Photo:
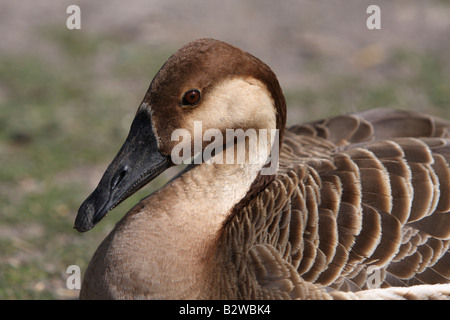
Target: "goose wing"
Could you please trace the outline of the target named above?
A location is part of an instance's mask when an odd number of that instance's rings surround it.
[[[242,297],[286,298],[353,297],[343,293],[349,291],[369,292],[373,295],[405,298],[404,290],[382,289],[363,291],[368,289],[446,283],[450,281],[450,149],[450,122],[413,112],[378,109],[329,119],[292,127],[286,131],[280,158],[280,170],[275,180],[253,199],[229,221],[225,238],[238,275],[238,286]],[[447,284],[443,289],[439,286],[427,296],[442,297],[449,289]],[[413,291],[408,298],[424,296],[423,290]]]

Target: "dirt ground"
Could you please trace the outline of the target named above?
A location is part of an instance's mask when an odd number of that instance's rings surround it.
[[[74,32],[123,37],[125,46],[143,45],[151,47],[169,47],[175,49],[195,38],[210,37],[221,39],[243,48],[264,60],[277,72],[283,86],[293,87],[320,82],[321,75],[315,76],[308,68],[309,59],[320,57],[326,64],[328,73],[343,73],[366,72],[369,67],[383,62],[389,51],[397,48],[443,52],[448,48],[450,40],[450,10],[449,1],[398,0],[393,1],[359,0],[321,0],[317,1],[295,0],[272,1],[266,0],[189,1],[145,0],[135,0],[125,3],[119,0],[99,1],[80,0],[75,2],[81,8],[81,30]],[[66,9],[73,1],[46,0],[36,1],[30,0],[12,1],[1,0],[0,5],[0,53],[32,51],[36,54],[51,56],[56,54],[53,45],[38,35],[44,26],[65,28],[67,14]],[[381,11],[381,30],[369,30],[366,25],[368,5],[379,4]]]

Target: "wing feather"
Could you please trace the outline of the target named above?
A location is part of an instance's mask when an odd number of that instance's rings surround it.
[[[240,257],[242,283],[248,284],[251,278],[254,291],[263,290],[267,296],[312,297],[325,287],[340,293],[333,297],[346,298],[343,292],[373,289],[374,285],[371,281],[374,269],[379,277],[376,286],[381,287],[444,283],[450,282],[450,134],[450,122],[413,112],[378,109],[295,126],[286,130],[280,157],[280,168],[275,180],[227,222],[225,236],[239,238],[237,242],[231,243],[229,249]]]

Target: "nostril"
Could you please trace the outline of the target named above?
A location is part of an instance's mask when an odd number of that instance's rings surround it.
[[[128,166],[124,166],[114,178],[112,182],[111,189],[115,189],[120,183],[123,179],[127,173],[129,168]]]

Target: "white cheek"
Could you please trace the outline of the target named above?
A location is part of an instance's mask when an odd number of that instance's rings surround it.
[[[274,129],[276,126],[276,114],[273,100],[269,92],[261,82],[252,78],[235,78],[228,79],[217,85],[208,94],[201,107],[196,110],[195,115],[196,120],[203,120],[203,129],[216,128],[220,130],[233,129],[246,129],[250,128],[259,129]]]

